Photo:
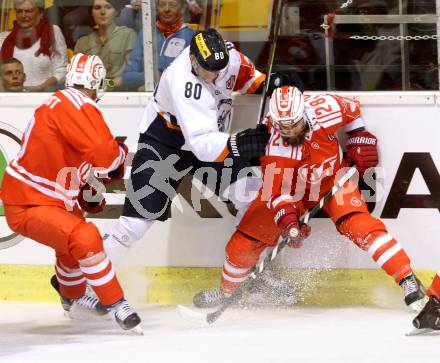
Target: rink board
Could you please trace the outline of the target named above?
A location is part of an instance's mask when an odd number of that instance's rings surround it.
[[[416,270],[431,271],[440,268],[439,223],[440,191],[439,169],[440,165],[439,122],[439,94],[428,92],[382,93],[346,93],[358,98],[363,106],[363,116],[369,128],[379,139],[381,167],[378,193],[373,198],[375,216],[380,217],[409,254]],[[215,286],[224,255],[224,246],[234,228],[234,218],[224,204],[211,197],[206,199],[197,191],[198,187],[187,184],[181,191],[181,195],[175,199],[171,219],[164,223],[156,224],[148,235],[133,248],[125,264],[142,268],[147,272],[140,274],[142,280],[159,271],[166,271],[167,279],[150,279],[149,287],[140,289],[147,294],[143,301],[163,303],[187,301],[192,292],[202,285]],[[374,287],[377,282],[376,276],[381,275],[366,253],[358,250],[350,242],[339,236],[327,218],[316,218],[311,221],[313,236],[301,250],[287,251],[280,256],[278,266],[295,269],[311,268],[334,271],[328,287],[340,283],[344,285],[353,278],[361,285],[367,283]],[[53,294],[47,290],[47,277],[54,259],[52,251],[46,247],[12,234],[5,222],[4,218],[0,218],[0,299],[54,299]],[[5,163],[16,155],[21,134],[35,107],[43,101],[47,95],[5,95],[0,98],[1,113],[0,118],[0,177],[2,177]],[[125,138],[131,151],[135,150],[137,139],[137,125],[149,94],[107,94],[100,106],[114,135]],[[91,219],[103,233],[109,231],[120,211],[124,198],[124,186],[120,185],[106,194],[108,208],[101,216]],[[255,122],[259,101],[257,96],[236,97],[233,128],[237,129],[251,126]],[[202,201],[201,210],[195,210],[187,201],[191,192]],[[34,292],[22,296],[10,286],[11,282]],[[192,271],[183,274],[179,271]],[[388,278],[383,276],[385,284]]]
[[[356,305],[392,307],[402,305],[402,291],[394,282],[381,271],[376,269],[283,269],[277,270],[277,274],[298,287],[297,295],[301,297],[298,304],[309,306],[349,306]],[[190,304],[195,293],[203,289],[218,287],[221,272],[221,268],[190,268],[168,267],[138,267],[122,269],[119,274],[122,283],[130,300],[135,300],[139,303],[158,304]],[[53,266],[9,265],[1,265],[0,270],[0,300],[17,301],[53,302],[58,300],[58,296],[48,283],[53,273]],[[417,270],[418,275],[426,286],[430,284],[435,272]]]

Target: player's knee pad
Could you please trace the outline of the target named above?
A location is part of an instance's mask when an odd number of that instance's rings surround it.
[[[261,254],[267,245],[248,236],[247,236],[239,231],[236,231],[232,236],[226,246],[226,258],[227,262],[236,267],[242,268],[246,268],[251,267],[256,264]]]
[[[369,246],[369,241],[373,236],[377,237],[379,235],[387,233],[387,229],[383,222],[368,213],[360,212],[356,212],[343,217],[337,224],[337,228],[340,233],[353,241],[356,245],[365,250],[367,250]]]
[[[84,222],[77,225],[70,234],[68,244],[70,253],[76,260],[80,260],[98,253],[103,251],[103,244],[101,236],[98,229],[93,223]]]

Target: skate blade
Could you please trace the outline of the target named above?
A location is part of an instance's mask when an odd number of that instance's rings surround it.
[[[66,312],[66,314],[70,319],[75,320],[87,321],[91,320],[93,321],[112,320],[112,319],[109,313],[101,315],[96,312],[82,308],[74,303],[71,308],[69,312]]]
[[[129,332],[134,334],[137,335],[144,335],[143,329],[142,328],[139,323],[139,325],[136,326],[131,329],[128,330]]]
[[[429,300],[429,298],[428,296],[424,296],[423,298],[416,301],[409,305],[409,307],[418,313],[420,312]]]
[[[203,326],[207,326],[211,325],[207,322],[207,314],[182,305],[178,305],[177,308],[178,314],[185,320],[196,323]]]
[[[440,334],[440,331],[437,331],[430,328],[424,328],[420,329],[416,328],[413,328],[413,329],[404,335],[408,336],[412,336],[427,335],[435,335]]]

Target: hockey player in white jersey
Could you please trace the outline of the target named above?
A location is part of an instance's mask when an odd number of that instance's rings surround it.
[[[261,182],[256,176],[247,177],[247,173],[240,177],[239,171],[250,166],[248,161],[259,157],[264,154],[269,135],[265,124],[232,135],[227,132],[231,116],[233,91],[241,93],[253,93],[261,87],[266,76],[259,72],[248,58],[235,49],[231,43],[226,43],[215,29],[207,29],[196,34],[189,45],[164,72],[154,93],[154,98],[148,103],[141,122],[138,149],[133,159],[131,176],[127,183],[127,193],[122,215],[105,239],[106,251],[114,262],[118,262],[131,245],[145,234],[156,220],[163,221],[168,220],[171,201],[183,176],[190,173],[204,183],[221,198],[233,202],[241,216],[250,201],[239,200],[235,195],[242,195],[243,189],[257,191]],[[211,168],[217,177],[208,184],[200,172],[200,168]],[[237,189],[241,189],[240,193],[236,193]]]

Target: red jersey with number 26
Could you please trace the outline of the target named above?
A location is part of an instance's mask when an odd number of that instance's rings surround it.
[[[282,138],[278,131],[273,128],[269,115],[265,117],[271,131],[271,137],[266,150],[266,155],[262,157],[263,182],[262,197],[268,200],[268,207],[272,208],[284,201],[303,201],[318,202],[321,191],[330,188],[333,184],[334,176],[341,166],[343,155],[336,133],[339,128],[344,127],[346,132],[366,126],[361,117],[359,101],[339,96],[327,94],[318,95],[304,95],[305,105],[305,111],[310,129],[307,134],[304,142],[298,146],[288,145]],[[275,167],[282,170],[276,171]]]

